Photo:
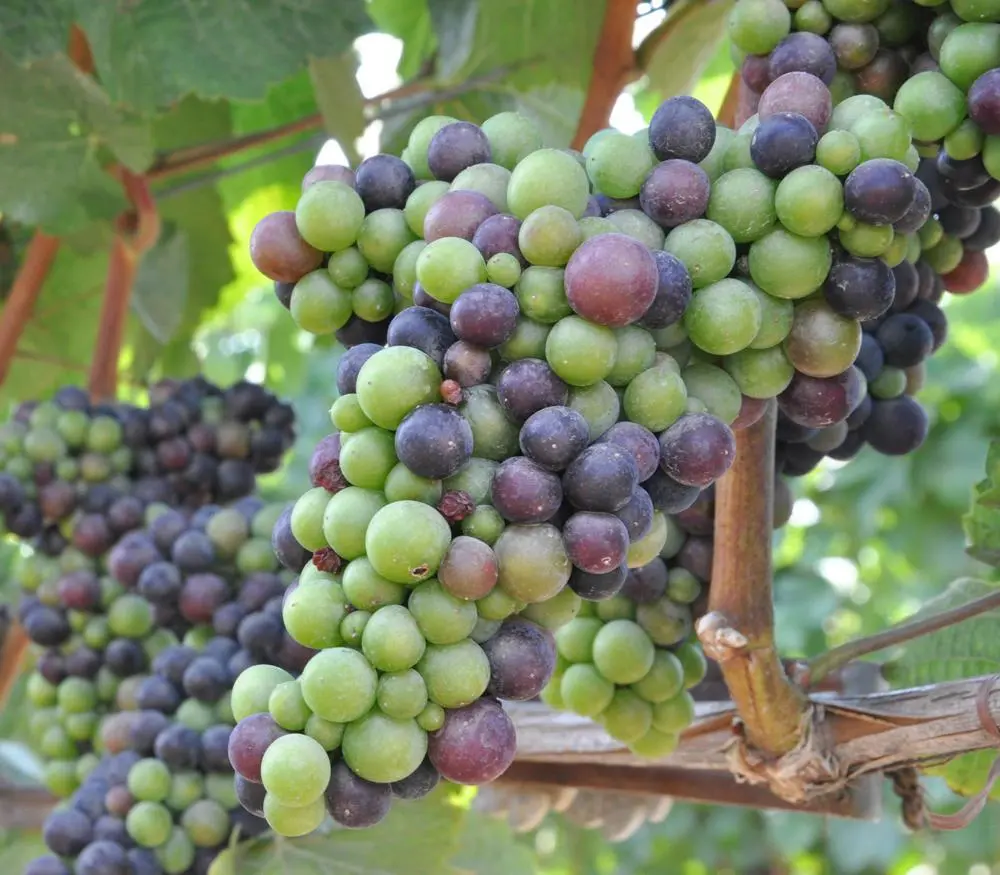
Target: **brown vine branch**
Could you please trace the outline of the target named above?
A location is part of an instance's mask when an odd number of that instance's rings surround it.
[[[776,756],[790,752],[798,743],[806,701],[788,679],[775,648],[771,557],[776,405],[772,400],[760,422],[736,433],[736,459],[730,471],[716,484],[715,551],[707,614],[699,622],[696,630],[708,656],[718,662],[750,745],[765,755]]]
[[[615,103],[624,88],[634,76],[636,58],[632,48],[633,33],[637,10],[635,0],[607,0],[601,31],[593,57],[593,71],[578,125],[571,146],[579,150],[593,134],[607,126]]]
[[[21,666],[29,644],[29,639],[23,628],[17,623],[8,618],[2,644],[0,648],[0,708],[5,704],[19,676]]]
[[[808,662],[802,681],[810,686],[816,685],[831,673],[856,659],[938,631],[1000,607],[1000,590],[958,606],[920,619],[902,622],[872,635],[850,641],[823,653]]]
[[[733,74],[724,99],[718,115],[718,122],[723,125],[732,128],[736,127],[736,121],[740,100],[740,93],[742,78],[738,71]]]
[[[40,230],[36,230],[25,252],[21,266],[13,283],[7,300],[0,311],[0,385],[5,380],[16,351],[18,342],[30,318],[46,277],[58,251],[61,240]]]

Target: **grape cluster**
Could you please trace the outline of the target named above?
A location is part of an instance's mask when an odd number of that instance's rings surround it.
[[[66,792],[79,783],[67,806],[50,816],[43,835],[54,856],[32,862],[27,875],[55,875],[72,870],[79,875],[204,873],[237,827],[244,838],[266,830],[266,823],[241,806],[228,753],[234,719],[231,692],[235,678],[248,667],[264,661],[275,663],[274,671],[299,673],[311,654],[285,634],[281,609],[291,575],[280,570],[269,541],[275,522],[283,509],[246,497],[229,508],[207,507],[191,514],[155,506],[149,525],[120,539],[107,561],[120,599],[129,599],[131,625],[98,651],[96,676],[46,677],[60,656],[69,664],[77,650],[49,651],[29,680],[36,720],[50,732],[72,729],[75,716],[86,714],[89,732],[50,766],[74,778],[58,788]],[[108,610],[107,623],[112,626],[117,599]]]

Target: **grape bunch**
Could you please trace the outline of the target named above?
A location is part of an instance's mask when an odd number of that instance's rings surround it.
[[[95,762],[103,716],[119,711],[158,708],[181,719],[203,719],[207,692],[225,693],[240,670],[258,659],[280,659],[296,666],[297,649],[285,640],[277,609],[285,587],[270,546],[270,534],[281,507],[264,506],[257,498],[244,498],[225,510],[211,505],[191,514],[154,504],[148,509],[149,525],[122,536],[101,563],[71,549],[57,559],[37,554],[25,556],[17,574],[23,585],[29,581],[38,587],[21,602],[22,623],[40,652],[26,691],[35,710],[32,716],[33,736],[46,763],[46,784],[59,796],[72,792]],[[181,642],[200,647],[214,634],[229,636],[219,647],[231,648],[232,667],[198,666],[184,685],[180,676],[167,681],[156,672],[157,664]],[[270,613],[262,611],[268,600],[275,600]]]

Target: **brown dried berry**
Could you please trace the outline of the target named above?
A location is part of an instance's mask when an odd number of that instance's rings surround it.
[[[475,510],[475,503],[469,493],[462,491],[449,491],[443,495],[437,506],[437,510],[452,524],[460,522]]]

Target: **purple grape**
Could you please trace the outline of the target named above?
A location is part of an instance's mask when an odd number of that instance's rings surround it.
[[[110,642],[105,650],[104,659],[107,666],[113,673],[120,677],[125,677],[137,675],[147,667],[147,656],[142,646],[137,642],[130,639],[119,638]]]
[[[969,90],[968,97],[968,107],[970,118],[989,136],[1000,135],[1000,69],[994,68],[982,74],[973,84]]]
[[[991,177],[980,155],[961,160],[953,158],[945,150],[941,148],[933,162],[928,162],[927,168],[932,172],[937,171],[934,175],[940,185],[946,186],[953,191],[958,191],[974,189],[988,182]],[[944,205],[935,203],[935,211],[939,211]],[[926,181],[926,174],[921,177]]]
[[[769,57],[758,55],[748,55],[744,60],[740,69],[741,77],[750,90],[756,94],[762,93],[772,80],[769,70]]]
[[[523,618],[513,617],[504,621],[495,635],[482,645],[490,664],[491,675],[487,693],[500,699],[528,701],[539,695],[552,676],[556,663],[556,650],[554,638],[549,631]]]
[[[636,462],[640,482],[647,480],[655,473],[659,465],[660,451],[659,442],[654,434],[644,427],[633,422],[619,422],[598,438],[598,443],[611,443],[629,452]]]
[[[120,845],[108,840],[98,840],[91,843],[84,848],[75,861],[74,871],[75,875],[132,875],[132,867],[125,849]]]
[[[92,679],[96,676],[104,661],[100,653],[86,646],[80,646],[67,654],[65,664],[67,675]]]
[[[832,112],[832,98],[829,90],[822,80],[811,74],[803,72],[789,72],[772,81],[761,95],[758,105],[758,116],[762,122],[776,114],[785,113],[797,113],[808,119],[817,133],[821,134],[825,132]]]
[[[904,395],[894,399],[874,401],[871,415],[860,431],[865,441],[881,454],[894,456],[907,454],[914,451],[923,443],[928,431],[928,417],[922,406],[909,396]]]
[[[628,504],[638,483],[638,467],[631,453],[611,443],[599,443],[588,447],[569,465],[563,476],[563,487],[570,503],[579,510],[613,513]]]
[[[860,350],[854,364],[862,373],[868,382],[874,381],[883,370],[885,363],[884,354],[880,345],[873,335],[865,333],[862,337],[862,342]]]
[[[292,533],[290,521],[293,505],[289,504],[278,518],[272,531],[271,545],[276,557],[283,567],[293,572],[297,573],[302,570],[311,558],[312,554],[299,544]]]
[[[180,645],[172,645],[161,651],[154,659],[152,664],[153,672],[176,685],[180,685],[185,671],[198,654],[193,648]]]
[[[504,411],[514,423],[522,424],[533,414],[548,407],[565,405],[569,396],[569,389],[566,383],[558,377],[547,363],[539,359],[525,358],[511,363],[499,375],[496,382],[497,396]]]
[[[920,279],[916,267],[908,261],[905,260],[892,269],[895,283],[895,295],[891,309],[892,313],[902,312],[910,307],[918,297],[920,284]]]
[[[384,818],[390,810],[392,795],[388,784],[377,784],[366,780],[354,774],[342,760],[332,765],[330,781],[325,792],[326,807],[334,821],[344,827],[359,829],[373,826]]]
[[[416,475],[430,479],[443,479],[455,473],[468,462],[473,452],[473,434],[470,425],[458,411],[446,404],[429,404],[418,407],[405,417],[395,433],[395,447],[397,458]]]
[[[568,586],[583,599],[590,601],[601,601],[611,598],[619,593],[624,583],[628,571],[627,566],[623,565],[604,574],[592,574],[573,567]]]
[[[39,605],[31,610],[22,620],[22,624],[26,633],[32,642],[45,647],[57,647],[70,638],[71,631],[68,621],[62,612],[45,605]]]
[[[183,584],[183,578],[181,572],[174,564],[164,561],[157,561],[146,567],[141,573],[138,579],[137,590],[145,598],[155,604],[174,604],[178,598]]]
[[[0,473],[0,512],[7,514],[12,513],[19,509],[25,498],[24,488],[16,478],[9,474],[4,473]]]
[[[432,138],[428,147],[427,162],[432,175],[437,179],[450,182],[463,170],[473,165],[491,162],[492,155],[489,141],[482,129],[476,125],[466,122],[454,122],[441,128]]]
[[[55,854],[65,857],[75,857],[92,841],[93,829],[90,819],[82,812],[72,809],[53,811],[46,819],[42,833],[42,837],[47,847]]]
[[[356,392],[357,376],[364,363],[383,347],[374,343],[363,343],[346,350],[341,356],[338,362],[336,379],[338,393],[342,395]]]
[[[59,578],[57,585],[59,599],[63,606],[69,609],[84,611],[92,611],[99,605],[101,598],[101,585],[99,580],[93,572],[86,570],[81,570],[68,573]]]
[[[522,453],[534,462],[547,470],[558,472],[564,470],[589,444],[589,425],[581,413],[564,406],[551,406],[533,413],[524,423],[520,431],[519,442]]]
[[[629,533],[624,523],[615,515],[606,513],[578,512],[569,518],[563,527],[563,541],[568,555],[574,566],[586,572],[597,574],[606,573],[621,566],[625,562],[629,546]]]
[[[428,739],[428,757],[442,777],[454,783],[477,785],[487,783],[499,777],[513,762],[516,751],[516,729],[498,701],[491,698],[482,698],[469,705],[459,708],[446,710],[444,724],[440,730],[431,734]]]
[[[675,516],[675,521],[679,527],[689,534],[701,536],[709,536],[713,534],[714,528],[714,485],[703,490],[696,501],[690,507]]]
[[[240,774],[234,776],[236,794],[240,805],[248,812],[259,817],[263,817],[263,805],[266,792],[262,784],[255,782],[249,781]]]
[[[896,294],[896,284],[893,272],[881,258],[860,258],[845,254],[833,264],[823,287],[824,297],[834,311],[843,316],[863,321],[877,318],[887,312],[892,305]]]
[[[950,203],[957,206],[970,207],[980,209],[993,204],[1000,196],[1000,180],[991,179],[981,185],[974,188],[952,191],[946,187],[946,195]]]
[[[1000,212],[994,206],[984,207],[980,212],[980,223],[976,231],[962,242],[967,251],[985,251],[1000,242]]]
[[[891,316],[883,322],[876,332],[876,338],[883,349],[886,365],[898,368],[907,368],[918,364],[930,356],[934,348],[934,337],[928,324],[918,316],[910,313],[899,313]]]
[[[625,524],[630,542],[636,542],[648,534],[653,524],[654,507],[648,492],[640,487],[637,487],[630,501],[622,508],[616,512],[615,516]]]
[[[563,500],[563,490],[558,476],[540,467],[529,459],[522,457],[513,457],[502,462],[495,472],[492,487],[492,502],[497,511],[510,523],[540,523],[550,519],[558,510]]]
[[[486,219],[499,212],[491,200],[480,192],[467,190],[448,191],[430,206],[425,216],[423,228],[424,239],[429,242],[445,237],[458,237],[472,241],[477,231]]]
[[[849,431],[855,431],[861,428],[870,416],[873,405],[873,401],[871,395],[865,394],[862,400],[845,421]]]
[[[945,233],[951,236],[964,239],[970,236],[977,230],[981,220],[981,211],[975,208],[954,206],[948,206],[941,210],[938,215],[939,221]]]
[[[228,600],[230,595],[228,582],[220,576],[212,573],[196,573],[190,575],[183,584],[178,605],[182,615],[193,624],[210,624],[215,611]]]
[[[56,522],[68,517],[76,507],[77,499],[77,493],[74,484],[61,480],[57,480],[42,487],[38,493],[38,503],[44,518],[48,521]],[[9,504],[11,499],[0,496],[0,502]],[[23,491],[20,500],[10,508],[16,510],[23,498]]]
[[[378,154],[364,160],[357,169],[354,187],[364,203],[367,212],[385,208],[403,209],[409,196],[417,186],[410,166],[397,157],[387,154]]]
[[[711,580],[713,563],[713,543],[711,538],[688,537],[677,556],[677,564],[691,573],[703,583],[707,583]]]
[[[217,702],[230,687],[232,680],[226,668],[215,659],[207,657],[199,657],[193,661],[186,671],[183,678],[183,689],[188,696],[199,701],[212,703]]]
[[[860,221],[876,225],[893,224],[905,216],[916,198],[915,178],[909,169],[900,162],[881,158],[867,161],[858,166],[847,178],[844,188],[845,208]]]
[[[788,418],[801,425],[812,428],[824,428],[845,420],[860,402],[864,392],[864,382],[858,369],[851,367],[842,374],[828,378],[814,378],[797,372],[788,387],[778,398],[779,407]]]
[[[136,702],[140,710],[154,710],[166,714],[173,714],[181,703],[182,699],[181,695],[173,684],[161,677],[154,675],[146,678],[140,683],[136,695]]]
[[[506,288],[492,283],[479,283],[462,292],[451,306],[450,323],[456,337],[476,346],[491,349],[499,346],[511,337],[516,329],[519,310],[517,298]]]
[[[753,134],[750,146],[750,155],[756,167],[769,177],[779,179],[795,169],[813,163],[819,138],[816,128],[804,115],[793,112],[779,112],[762,121]]]
[[[677,96],[667,100],[658,107],[650,122],[648,134],[651,149],[660,161],[671,159],[682,159],[698,164],[707,157],[715,143],[716,123],[711,111],[697,99],[687,96]]]
[[[703,216],[708,206],[711,184],[708,176],[703,169],[696,164],[680,159],[673,159],[657,164],[645,179],[640,192],[641,210],[666,230]]]
[[[287,734],[273,719],[268,713],[258,713],[249,716],[238,722],[231,733],[228,742],[229,760],[236,773],[248,781],[260,784],[261,778],[260,770],[262,757],[270,745],[278,738]]]
[[[915,178],[915,195],[914,200],[904,215],[894,225],[895,232],[899,234],[915,233],[920,230],[930,217],[933,212],[931,194],[928,188],[919,178]]]
[[[940,348],[946,340],[948,331],[948,324],[946,316],[939,306],[929,301],[923,300],[916,300],[906,312],[922,319],[927,325],[931,332],[933,339],[932,352]]]
[[[769,75],[772,81],[787,73],[798,72],[812,74],[829,86],[837,70],[837,59],[833,49],[825,38],[809,32],[795,32],[783,39],[770,55],[769,64]]]
[[[487,381],[492,369],[492,358],[488,350],[476,346],[463,340],[459,340],[447,349],[444,357],[443,372],[445,379],[457,382],[461,387],[466,388],[482,384]]]
[[[447,317],[450,313],[451,305],[438,301],[428,294],[424,288],[419,282],[415,282],[413,290],[413,306],[430,309]]]
[[[200,531],[190,530],[182,534],[174,543],[171,549],[171,561],[182,571],[188,573],[195,573],[211,569],[216,557],[214,547],[207,535]]]
[[[384,321],[374,323],[363,320],[356,316],[352,316],[346,324],[335,332],[335,338],[347,349],[366,343],[385,344],[391,317],[387,317]]]
[[[424,307],[408,307],[395,316],[390,323],[387,336],[387,345],[412,347],[422,351],[435,361],[439,368],[443,367],[444,356],[447,350],[456,340],[448,318],[440,313]]]
[[[660,557],[656,557],[647,564],[639,568],[629,569],[621,592],[626,598],[638,604],[653,604],[663,597],[666,592],[668,584],[668,570],[665,562]]]
[[[575,312],[584,318],[602,325],[621,327],[637,321],[649,310],[656,297],[659,284],[659,274],[657,263],[647,247],[637,240],[622,234],[608,233],[593,237],[583,243],[571,256],[565,270],[564,281],[567,300]]]
[[[726,473],[733,463],[735,456],[735,439],[731,430],[724,422],[709,414],[696,413],[684,415],[660,435],[661,458],[660,465],[663,471],[679,483],[704,488]]]
[[[486,261],[500,253],[507,253],[515,256],[523,269],[528,266],[527,260],[523,257],[518,244],[521,221],[512,215],[506,214],[497,214],[489,217],[480,225],[471,240]]]
[[[409,801],[423,798],[436,788],[440,782],[440,775],[437,770],[429,760],[425,759],[415,771],[401,781],[391,783],[389,787],[393,796],[397,798]]]
[[[684,264],[675,256],[663,250],[655,250],[652,254],[656,262],[658,275],[657,291],[652,303],[639,320],[639,324],[648,329],[654,330],[668,327],[681,319],[690,301],[692,293],[692,281]]]

